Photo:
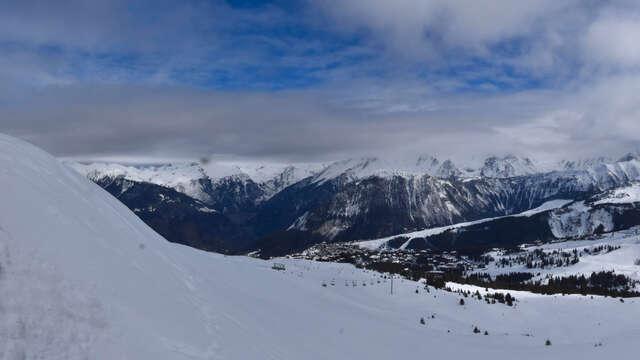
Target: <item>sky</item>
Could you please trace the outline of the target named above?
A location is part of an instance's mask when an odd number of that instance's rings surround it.
[[[118,1],[0,1],[0,131],[25,139],[61,157],[81,159],[118,159],[130,161],[166,161],[207,157],[284,162],[328,161],[352,157],[381,155],[404,158],[426,154],[462,161],[507,153],[551,161],[604,155],[615,156],[640,150],[640,3],[636,1],[546,0],[529,1],[493,0],[350,0]]]

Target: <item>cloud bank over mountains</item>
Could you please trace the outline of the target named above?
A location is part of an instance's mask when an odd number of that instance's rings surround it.
[[[286,161],[325,161],[361,155],[398,155],[426,153],[454,159],[508,153],[546,159],[620,154],[637,149],[640,142],[639,100],[640,74],[640,5],[631,1],[408,1],[327,0],[323,1],[245,1],[122,3],[65,2],[54,5],[26,1],[7,5],[0,18],[0,79],[5,85],[0,92],[0,131],[23,137],[63,157],[194,158],[209,156]]]

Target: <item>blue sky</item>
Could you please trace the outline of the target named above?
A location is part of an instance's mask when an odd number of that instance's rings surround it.
[[[327,160],[364,154],[397,152],[399,157],[428,152],[455,159],[507,152],[544,158],[620,152],[637,146],[635,92],[640,62],[640,46],[634,41],[640,33],[640,7],[634,1],[590,2],[571,0],[510,1],[428,0],[168,1],[77,1],[56,2],[4,1],[0,15],[0,80],[7,85],[0,92],[0,131],[26,138],[61,156],[197,157],[203,154],[283,160]],[[588,129],[607,128],[606,134]]]
[[[18,23],[20,16],[33,16],[30,29],[21,29],[20,23],[2,43],[2,51],[10,56],[25,53],[53,65],[50,75],[77,82],[130,83],[147,84],[164,83],[222,90],[280,90],[317,87],[333,82],[363,80],[390,80],[404,76],[424,81],[455,81],[460,83],[451,91],[509,91],[548,86],[549,74],[526,71],[509,62],[527,54],[530,40],[521,36],[508,37],[482,44],[491,55],[479,55],[474,49],[447,45],[436,30],[424,29],[422,36],[434,45],[433,54],[412,54],[389,51],[387,44],[376,37],[376,30],[362,26],[338,27],[328,11],[304,1],[197,1],[177,2],[115,3],[108,9],[106,19],[100,19],[98,24],[91,24],[92,17],[102,17],[101,9],[78,8],[73,3],[53,14],[62,17],[57,21],[37,21],[50,16],[45,6],[18,5],[14,14],[8,14]],[[68,25],[74,18],[88,16],[86,23]],[[37,33],[51,31],[47,25],[54,28],[51,36]]]

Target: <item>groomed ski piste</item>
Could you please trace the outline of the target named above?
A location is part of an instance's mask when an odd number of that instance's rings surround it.
[[[410,357],[460,359],[601,359],[606,357],[629,358],[637,354],[640,335],[640,299],[626,299],[624,303],[615,298],[572,296],[516,295],[517,301],[513,307],[466,298],[465,305],[459,305],[459,295],[430,288],[428,293],[420,283],[395,278],[393,295],[390,281],[377,273],[357,269],[350,265],[283,259],[284,272],[271,269],[273,263],[245,257],[227,257],[170,243],[157,235],[116,199],[43,151],[12,137],[0,136],[0,359],[383,359]]]

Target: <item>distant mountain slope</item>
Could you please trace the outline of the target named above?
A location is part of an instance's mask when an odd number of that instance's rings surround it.
[[[225,249],[231,251],[241,249],[256,250],[275,255],[282,255],[321,241],[347,241],[376,238],[487,218],[514,214],[534,208],[548,201],[559,199],[581,200],[611,189],[627,186],[640,177],[640,161],[634,156],[626,156],[611,164],[595,160],[562,165],[561,170],[549,171],[529,159],[510,156],[488,158],[476,169],[459,169],[450,161],[440,161],[434,157],[424,156],[417,159],[395,162],[373,157],[335,162],[315,171],[298,167],[258,168],[229,175],[229,171],[205,169],[209,165],[189,164],[182,167],[175,165],[144,168],[132,168],[107,165],[72,165],[97,183],[109,183],[114,177],[130,180],[133,187],[146,183],[170,187],[197,200],[221,214],[241,231],[227,232],[231,234],[245,234],[238,244]],[[151,214],[147,214],[146,222],[158,230]],[[230,244],[240,238],[232,235],[220,244]],[[212,227],[227,228],[226,223],[214,223]],[[211,171],[219,177],[207,175]]]
[[[90,179],[96,181],[106,178],[114,178],[118,177],[137,182],[144,182],[171,188],[204,202],[211,203],[217,201],[212,196],[211,191],[219,185],[234,182],[241,184],[253,184],[259,188],[259,194],[254,194],[255,198],[251,198],[252,201],[261,201],[267,199],[285,187],[314,174],[319,165],[312,164],[282,165],[239,164],[231,163],[202,163],[193,162],[173,163],[154,165],[124,165],[113,163],[81,163],[70,161],[64,162]]]
[[[470,298],[460,307],[458,294],[429,289],[413,281],[395,281],[393,297],[388,292],[389,281],[374,273],[343,264],[320,264],[306,261],[282,260],[287,271],[272,271],[270,263],[243,257],[229,257],[200,251],[165,241],[113,197],[37,148],[0,134],[0,188],[5,189],[0,206],[0,356],[5,359],[155,359],[296,359],[387,359],[397,357],[434,356],[452,359],[493,358],[497,352],[517,355],[519,359],[626,358],[636,351],[637,319],[631,315],[640,312],[640,302],[632,299],[623,304],[616,299],[573,296],[549,297],[517,292],[517,306],[491,305]],[[473,333],[474,326],[487,331],[487,336]],[[605,345],[594,349],[594,341]],[[554,346],[543,345],[548,338]]]
[[[170,241],[194,247],[199,249],[224,253],[233,253],[244,252],[252,248],[254,237],[249,230],[231,220],[225,215],[202,202],[170,188],[144,182],[134,182],[121,177],[109,178],[102,177],[97,183],[128,207],[146,223],[157,232]]]
[[[571,200],[554,200],[545,203],[539,207],[516,214],[512,215],[481,219],[475,221],[459,223],[451,225],[426,229],[408,233],[395,235],[378,239],[356,242],[357,245],[372,250],[383,248],[397,248],[405,249],[411,245],[413,239],[424,239],[450,231],[456,232],[459,231],[466,231],[467,228],[478,226],[488,229],[496,223],[504,220],[508,218],[511,219],[523,218],[524,221],[539,214],[560,208],[572,202]],[[402,239],[404,241],[397,241]]]
[[[93,163],[85,164],[74,162],[64,162],[91,180],[96,182],[106,179],[111,179],[122,178],[137,183],[148,183],[171,188],[199,200],[204,201],[210,200],[205,190],[207,183],[207,176],[202,168],[196,163],[166,164],[161,165],[129,166],[112,163]]]
[[[521,244],[539,242],[547,242],[559,239],[576,238],[628,229],[640,224],[640,199],[637,195],[640,191],[640,185],[634,184],[630,186],[600,193],[586,200],[574,201],[552,201],[539,208],[515,215],[483,219],[477,221],[417,231],[358,243],[365,248],[392,247],[406,249],[456,250],[465,252],[482,253],[495,247],[512,248]]]

